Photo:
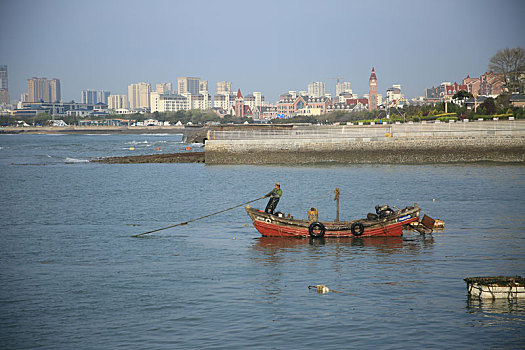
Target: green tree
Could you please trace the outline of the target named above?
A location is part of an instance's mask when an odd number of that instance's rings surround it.
[[[473,96],[472,94],[464,90],[460,90],[454,94],[452,98],[458,100],[463,100],[467,98],[472,98]]]
[[[495,101],[493,98],[489,97],[479,106],[484,109],[488,115],[495,114],[496,112],[496,108]]]

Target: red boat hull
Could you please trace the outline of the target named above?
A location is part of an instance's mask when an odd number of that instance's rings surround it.
[[[253,221],[254,226],[261,235],[267,237],[309,237],[309,232],[307,228],[295,227],[289,227],[261,221]],[[413,222],[418,221],[418,217],[401,222],[393,223],[384,227],[376,228],[366,228],[360,237],[383,236],[388,236],[395,237],[402,236],[403,232],[403,226]],[[356,237],[350,230],[345,230],[341,231],[327,231],[323,237]]]
[[[415,204],[415,207],[409,207],[397,211],[392,215],[386,218],[369,220],[365,219],[359,220],[340,222],[323,222],[317,223],[317,226],[322,227],[322,231],[319,236],[330,237],[372,237],[376,236],[389,237],[398,237],[403,235],[403,228],[411,223],[416,222],[420,220],[419,215],[420,210]],[[276,216],[247,206],[245,209],[251,218],[254,226],[261,235],[267,237],[309,237],[313,235],[310,231],[311,222],[304,220],[293,219],[293,217]],[[352,229],[355,225],[361,225],[362,230],[356,230],[353,234]]]

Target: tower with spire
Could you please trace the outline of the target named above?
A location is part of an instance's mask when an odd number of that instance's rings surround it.
[[[368,107],[370,111],[373,110],[377,109],[377,78],[376,76],[374,67],[373,66],[372,71],[369,80],[369,100]]]
[[[235,101],[235,115],[240,118],[243,118],[244,116],[244,99],[241,92],[240,88],[239,87]]]

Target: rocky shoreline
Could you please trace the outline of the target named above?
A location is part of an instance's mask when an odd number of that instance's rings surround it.
[[[171,153],[163,154],[143,155],[127,156],[113,157],[109,157],[93,160],[91,162],[101,163],[108,164],[129,164],[152,163],[204,163],[205,159],[204,152],[189,152],[185,153]]]

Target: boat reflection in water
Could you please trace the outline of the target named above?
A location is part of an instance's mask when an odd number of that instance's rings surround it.
[[[393,253],[410,251],[415,253],[432,245],[434,240],[432,235],[416,235],[414,236],[384,237],[351,237],[329,238],[316,238],[272,237],[264,237],[256,238],[257,243],[253,246],[256,249],[271,253],[276,253],[280,251],[285,251],[304,250],[304,248],[313,247],[326,246],[333,249],[327,249],[325,253],[337,255],[341,248],[374,248],[374,250],[385,253]]]
[[[467,295],[466,306],[466,313],[471,315],[472,319],[470,321],[474,327],[497,325],[508,324],[516,324],[523,323],[525,319],[525,299],[516,298],[492,299],[483,299]]]

